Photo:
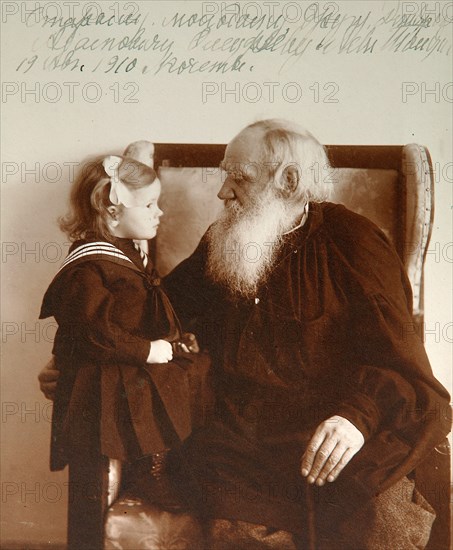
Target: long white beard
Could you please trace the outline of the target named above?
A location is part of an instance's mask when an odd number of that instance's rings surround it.
[[[281,245],[284,232],[290,229],[294,223],[294,213],[288,209],[284,200],[278,197],[272,192],[267,192],[265,196],[261,196],[252,205],[245,208],[239,205],[236,200],[225,203],[225,207],[219,218],[211,227],[208,234],[207,274],[216,283],[226,287],[233,296],[240,296],[249,298],[255,296],[260,283],[264,282],[274,263],[275,257]]]

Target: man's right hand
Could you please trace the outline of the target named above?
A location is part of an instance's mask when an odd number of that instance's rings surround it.
[[[49,361],[39,373],[38,378],[40,386],[40,390],[44,393],[45,397],[51,400],[54,400],[56,391],[57,383],[60,374],[56,367],[53,355]]]

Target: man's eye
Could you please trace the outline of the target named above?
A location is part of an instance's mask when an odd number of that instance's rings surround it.
[[[240,183],[244,178],[242,174],[238,173],[233,173],[229,174],[234,180],[236,183]]]

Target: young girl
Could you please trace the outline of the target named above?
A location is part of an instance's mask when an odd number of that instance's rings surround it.
[[[177,318],[146,253],[137,243],[154,238],[162,213],[157,203],[160,192],[160,183],[153,169],[133,158],[108,156],[88,164],[74,183],[70,198],[71,212],[60,221],[60,226],[73,243],[62,267],[50,285],[44,297],[40,318],[54,316],[58,324],[53,351],[59,373],[52,424],[51,470],[63,469],[75,457],[89,461],[99,454],[128,463],[137,481],[132,489],[136,496],[142,496],[168,510],[179,510],[178,497],[166,474],[168,451],[188,436],[191,430],[190,372],[197,363],[180,349],[174,356],[172,342],[181,342],[181,332]]]

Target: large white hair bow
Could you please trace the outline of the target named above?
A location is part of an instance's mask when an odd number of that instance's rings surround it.
[[[127,207],[146,206],[155,197],[154,184],[158,178],[155,179],[153,183],[141,188],[136,188],[132,190],[119,179],[119,167],[123,159],[117,156],[107,156],[103,162],[103,166],[106,173],[110,178],[111,187],[109,197],[112,204],[117,205],[121,204]]]

